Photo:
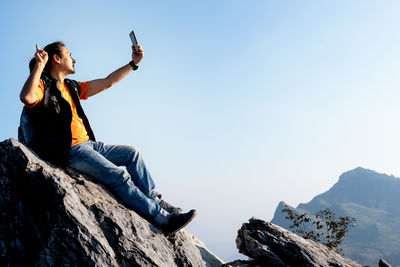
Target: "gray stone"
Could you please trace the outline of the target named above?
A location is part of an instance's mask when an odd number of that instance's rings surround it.
[[[242,227],[238,232],[238,236],[236,242],[239,252],[244,254],[249,257],[257,260],[259,265],[260,261],[265,266],[294,266],[298,267],[315,266],[360,267],[363,266],[349,259],[343,257],[324,245],[303,238],[289,231],[271,223],[254,218],[250,218],[249,223],[244,223]]]
[[[380,258],[378,265],[380,267],[390,267],[392,266],[385,261],[386,260],[381,259]]]
[[[196,238],[183,229],[172,238],[168,240],[162,233],[160,229],[127,208],[103,186],[92,181],[90,177],[85,176],[70,168],[64,170],[39,159],[33,152],[13,138],[0,142],[0,266],[157,266],[221,266],[224,262],[214,255]]]

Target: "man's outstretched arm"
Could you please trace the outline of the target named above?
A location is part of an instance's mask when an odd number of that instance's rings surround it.
[[[124,78],[126,76],[132,71],[132,66],[129,64],[127,64],[113,72],[105,78],[101,79],[92,80],[89,85],[88,92],[88,97],[95,95],[107,89]],[[132,45],[132,61],[136,64],[134,65],[138,65],[143,58],[144,54],[142,47],[138,44],[138,49],[139,49],[138,53],[135,53],[134,47]]]

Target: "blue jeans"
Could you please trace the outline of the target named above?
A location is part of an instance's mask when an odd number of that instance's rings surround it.
[[[108,187],[114,193],[131,209],[137,212],[153,217],[157,216],[160,212],[160,207],[157,202],[153,200],[159,193],[155,189],[155,184],[143,161],[141,153],[137,148],[125,145],[107,145],[101,142],[88,141],[71,147],[69,166],[91,176]]]

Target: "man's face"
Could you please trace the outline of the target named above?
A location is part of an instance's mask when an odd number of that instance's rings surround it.
[[[73,59],[69,50],[65,47],[61,47],[61,56],[62,54],[61,61],[61,65],[64,67],[67,74],[73,74],[75,73],[75,69],[74,66],[76,62],[75,59]]]

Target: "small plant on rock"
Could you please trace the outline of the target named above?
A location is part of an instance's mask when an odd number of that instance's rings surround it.
[[[343,239],[349,230],[349,228],[355,226],[356,219],[348,216],[344,217],[335,218],[335,214],[328,208],[319,211],[314,215],[315,219],[310,217],[307,213],[298,214],[291,209],[285,204],[285,208],[281,211],[287,213],[286,219],[290,220],[292,222],[291,229],[295,229],[293,232],[301,236],[306,239],[310,239],[316,242],[322,243],[331,249],[339,253],[343,254],[343,249],[339,247]],[[306,225],[311,226],[309,231],[306,230]]]

